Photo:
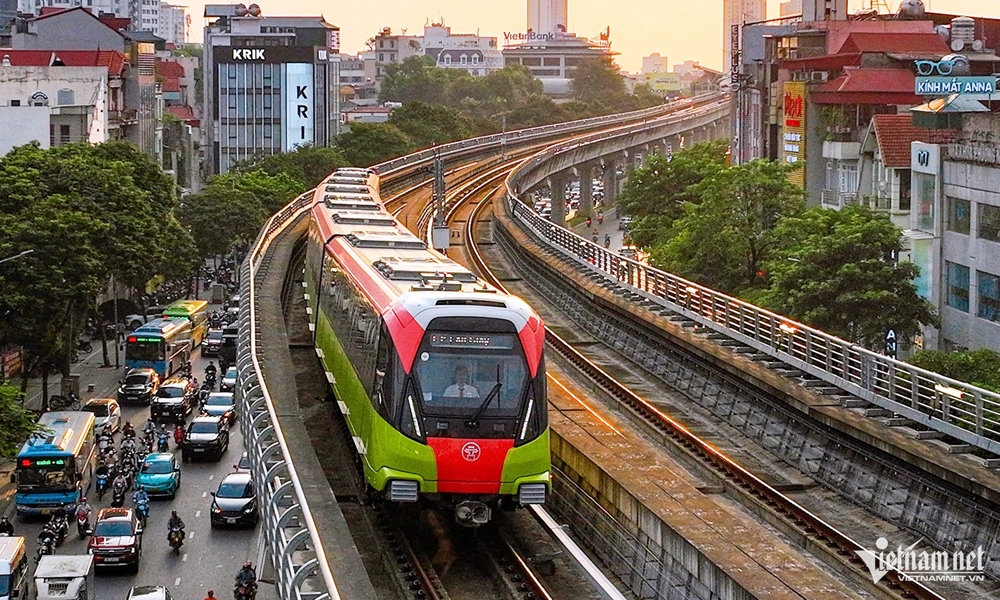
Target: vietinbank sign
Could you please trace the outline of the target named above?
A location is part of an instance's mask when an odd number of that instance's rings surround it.
[[[553,33],[538,33],[530,31],[528,32],[504,32],[504,37],[505,43],[528,41],[549,41],[555,38]]]

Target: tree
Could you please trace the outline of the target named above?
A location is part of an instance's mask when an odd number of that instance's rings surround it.
[[[773,233],[781,245],[780,250],[772,253],[765,267],[769,275],[769,287],[756,299],[766,307],[873,350],[885,351],[887,331],[894,330],[897,340],[908,340],[918,333],[923,325],[937,322],[932,307],[919,295],[913,281],[920,271],[913,263],[896,261],[903,244],[901,233],[885,215],[876,214],[866,207],[854,205],[839,211],[817,208],[783,218]]]
[[[745,164],[720,170],[693,187],[692,191],[701,198],[700,202],[684,202],[682,216],[675,221],[668,243],[654,248],[652,255],[655,262],[667,269],[719,290],[734,294],[745,289],[758,286],[763,282],[762,264],[771,257],[777,242],[774,229],[781,217],[798,215],[804,208],[803,192],[788,180],[787,175],[792,167],[778,162],[756,160]]]
[[[426,104],[418,101],[414,101],[394,110],[388,123],[397,127],[410,138],[416,148],[424,148],[472,136],[471,123],[455,109],[446,106]]]
[[[0,386],[0,459],[10,459],[15,457],[26,439],[39,428],[35,416],[21,406],[19,401],[23,394],[15,387],[3,382]]]
[[[414,151],[414,143],[404,132],[394,125],[388,123],[376,124],[357,123],[352,125],[350,130],[341,134],[338,138],[337,145],[345,157],[352,165],[365,167],[371,166]]]
[[[911,364],[930,371],[989,390],[1000,392],[1000,354],[988,349],[980,349],[969,351],[947,351],[924,350],[917,352],[908,360]]]
[[[416,101],[432,104],[441,104],[448,101],[450,87],[454,80],[471,77],[463,70],[445,69],[434,66],[434,59],[427,55],[410,56],[401,63],[393,63],[386,66],[386,71],[380,87],[379,100],[383,102],[390,101],[406,103]]]
[[[671,156],[655,153],[651,155],[641,167],[630,170],[621,194],[616,201],[619,212],[634,218],[630,231],[633,242],[646,249],[666,240],[674,221],[682,215],[684,202],[695,203],[700,201],[699,195],[693,191],[693,187],[724,168],[727,143],[724,139],[698,144],[678,151]]]
[[[571,75],[570,89],[572,97],[589,105],[600,107],[614,108],[621,107],[628,95],[624,80],[620,69],[609,56],[581,60]]]
[[[250,172],[259,170],[273,176],[283,173],[292,177],[301,184],[301,191],[313,188],[335,170],[350,165],[338,149],[327,147],[305,145],[297,147],[293,151],[265,157],[259,157],[237,163],[233,170],[244,172]]]

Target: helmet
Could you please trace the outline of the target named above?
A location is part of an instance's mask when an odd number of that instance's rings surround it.
[[[243,564],[243,568],[246,569],[251,569],[252,567],[252,563],[251,561],[247,561]]]
[[[171,511],[171,516],[176,517],[177,515],[176,509]]]
[[[85,496],[84,495],[81,499],[81,502],[85,502],[87,501],[87,497]]]
[[[212,590],[208,590],[207,595],[208,593],[208,597],[214,597],[214,591]]]

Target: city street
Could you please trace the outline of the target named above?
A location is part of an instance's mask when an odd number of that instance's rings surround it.
[[[211,588],[219,598],[231,598],[233,577],[244,561],[252,560],[257,567],[259,552],[259,529],[210,529],[209,514],[213,492],[224,475],[232,471],[243,450],[242,436],[238,425],[231,430],[231,446],[220,462],[181,462],[181,485],[176,500],[153,498],[150,505],[150,513],[143,540],[139,574],[98,571],[96,598],[103,600],[122,600],[133,585],[165,585],[176,600],[201,600]],[[95,352],[73,368],[81,375],[82,400],[94,397],[114,397],[119,379],[124,376],[125,369],[102,368],[100,344],[95,342]],[[176,510],[186,525],[187,537],[178,557],[174,555],[166,540],[167,522],[171,510]],[[16,534],[26,536],[30,553],[34,556],[37,540],[43,522],[13,519]],[[86,554],[87,539],[79,540],[76,534],[75,520],[71,519],[69,537],[56,554]],[[147,406],[123,405],[123,418],[132,422],[136,429],[141,429],[149,414]],[[197,353],[192,362],[194,376],[202,380],[209,359],[200,358]],[[95,512],[111,504],[110,492],[99,504],[91,488],[87,496]],[[257,597],[261,600],[272,600],[277,597],[272,586],[262,583]],[[94,383],[94,392],[86,392],[89,383]],[[58,391],[58,384],[50,386],[50,393]],[[125,506],[132,506],[130,492]],[[171,437],[171,452],[175,446]],[[33,406],[30,396],[28,406]]]

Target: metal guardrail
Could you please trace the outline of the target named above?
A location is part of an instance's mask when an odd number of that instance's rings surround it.
[[[258,348],[256,276],[272,243],[287,227],[314,204],[311,190],[292,201],[269,219],[258,235],[241,269],[241,304],[239,316],[240,331],[237,360],[239,376],[236,392],[248,455],[255,481],[259,482],[262,497],[267,499],[261,504],[263,543],[276,570],[276,586],[279,597],[285,600],[339,600],[340,596],[325,554],[301,484],[298,478],[257,357]],[[486,148],[548,135],[558,131],[569,133],[603,124],[609,125],[653,117],[674,110],[683,103],[674,102],[644,110],[514,131],[450,143],[379,164],[374,167],[383,177],[408,167],[472,148]],[[707,95],[693,100],[705,100],[719,95]]]
[[[582,270],[595,271],[650,300],[703,326],[762,352],[868,402],[968,444],[995,454],[1000,454],[1000,395],[914,366],[872,351],[761,308],[637,261],[620,256],[540,217],[514,194],[520,169],[514,171],[506,181],[508,211],[539,239],[578,262]]]

